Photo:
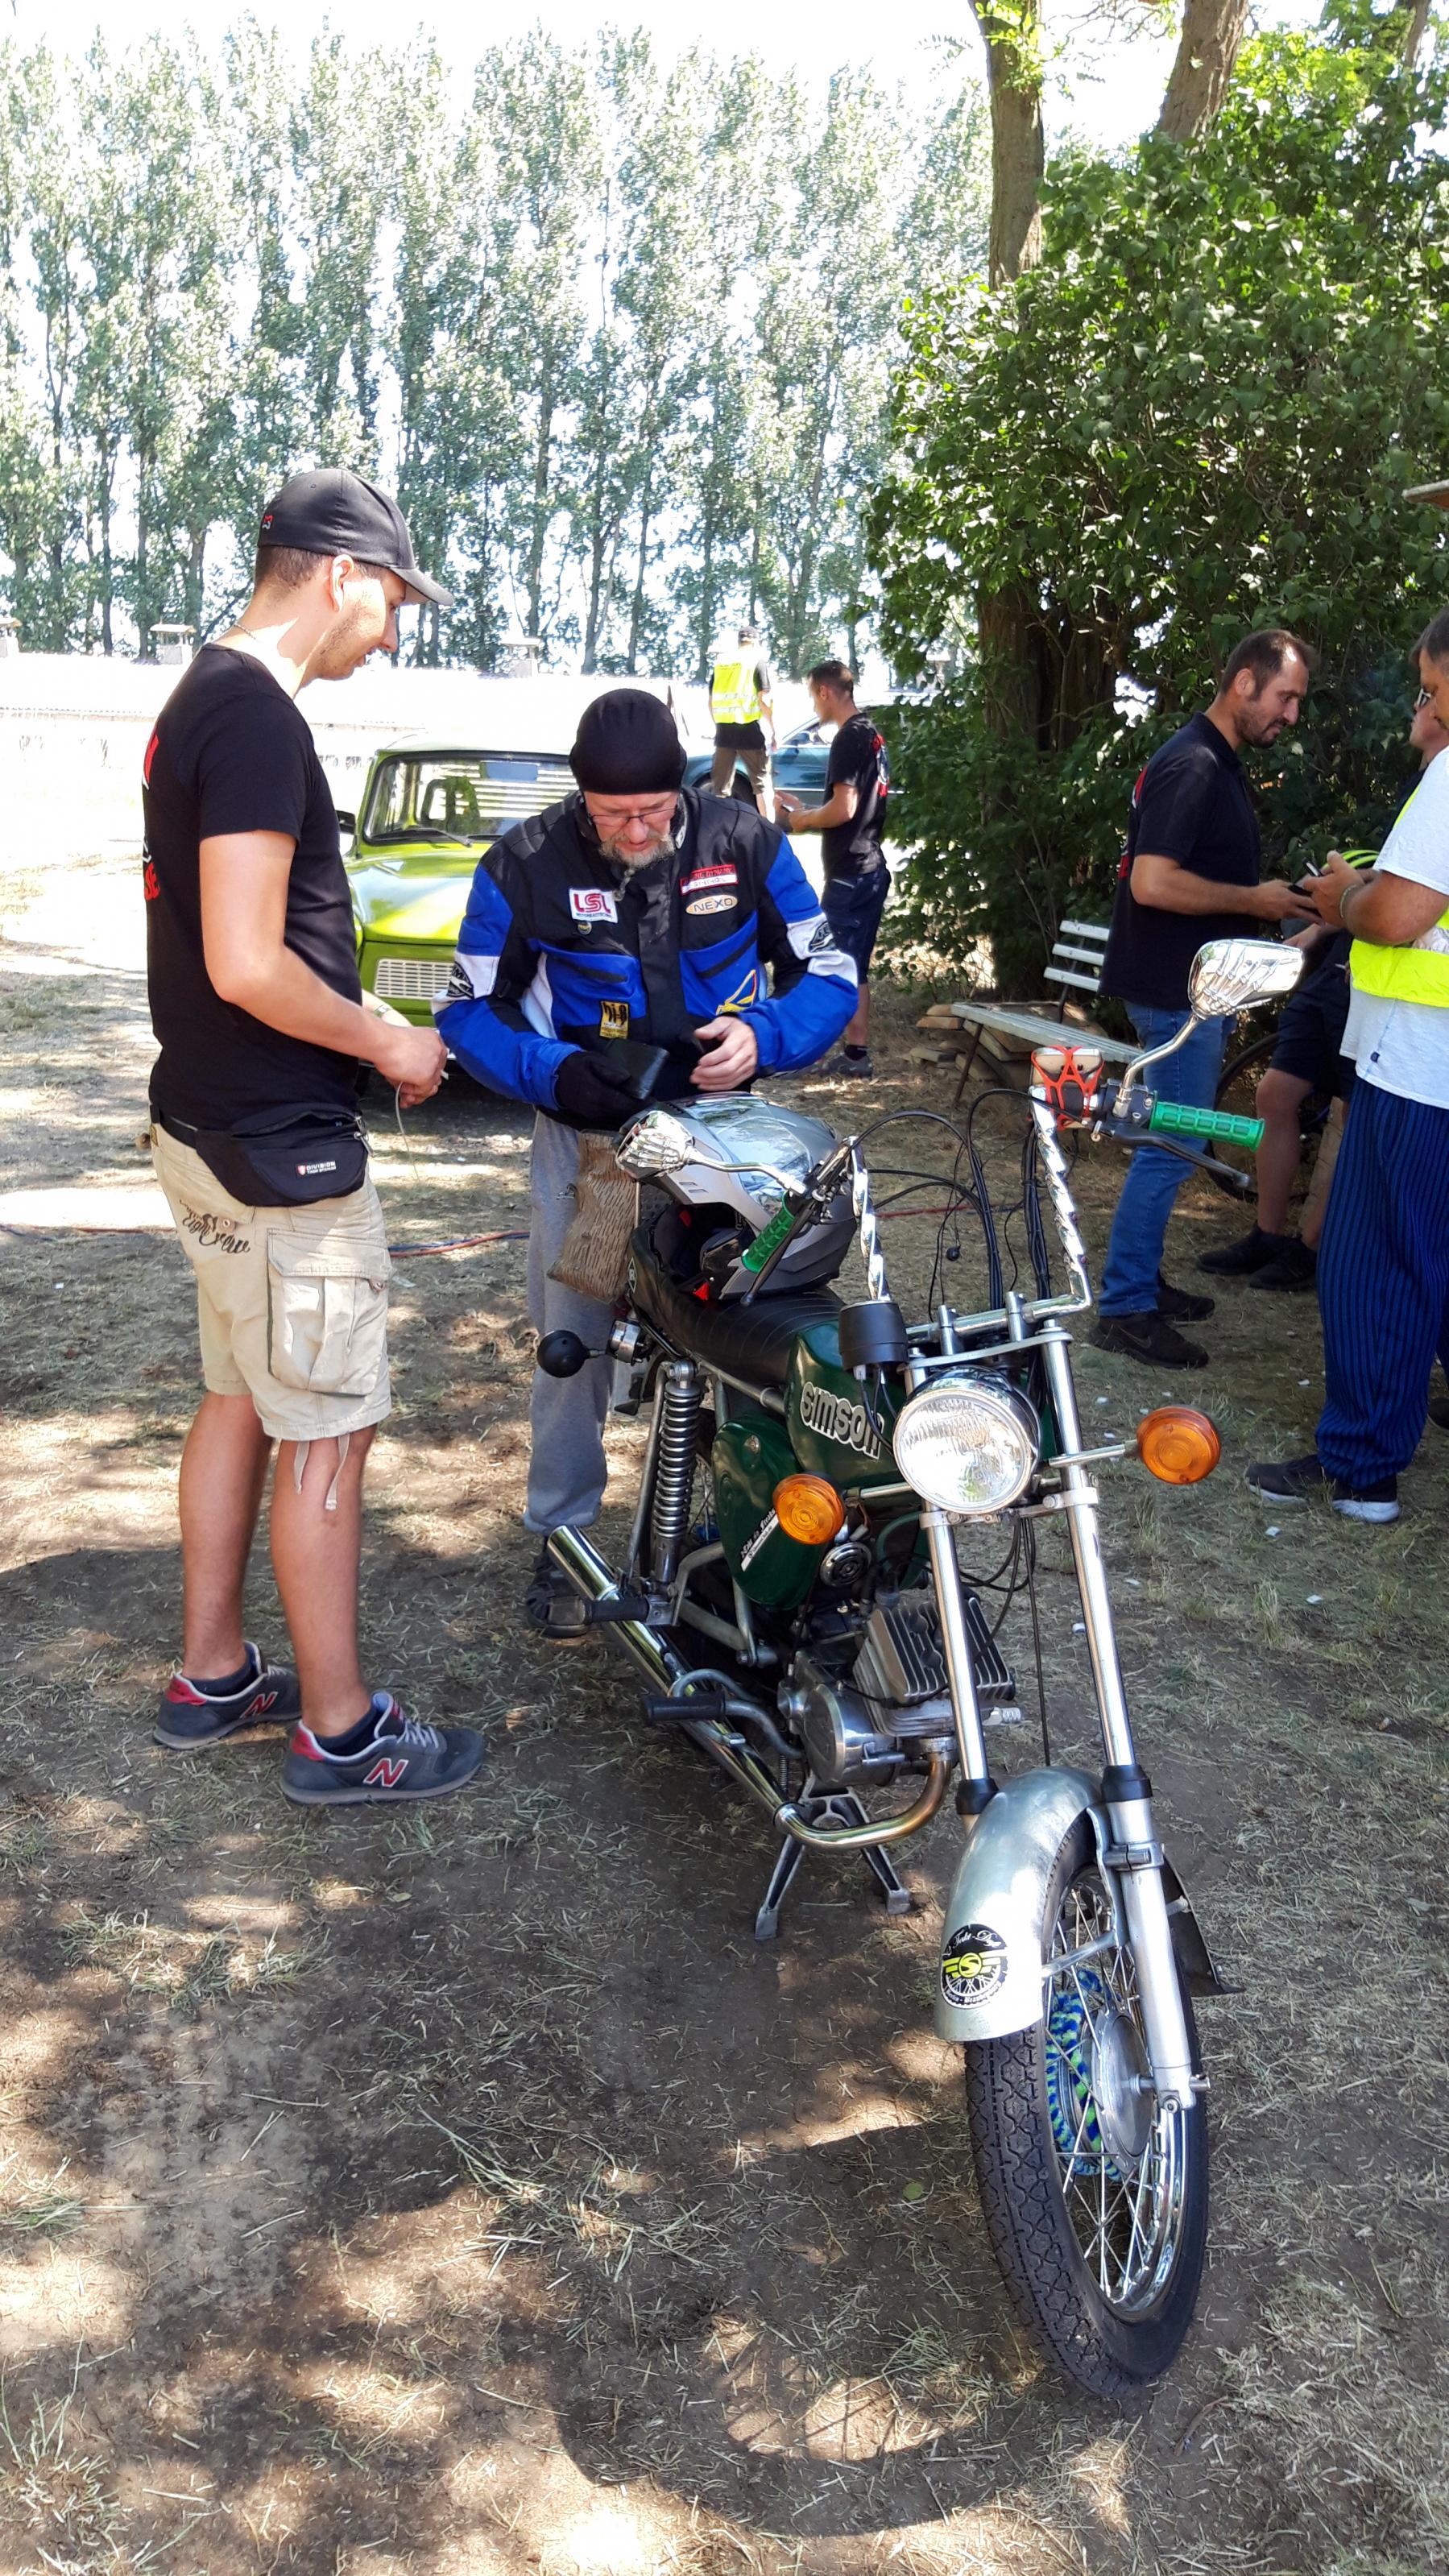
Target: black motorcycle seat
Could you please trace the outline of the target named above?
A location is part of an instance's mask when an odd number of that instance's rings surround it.
[[[768,1284],[750,1304],[710,1304],[696,1298],[675,1279],[656,1253],[642,1227],[632,1236],[630,1248],[630,1296],[639,1313],[673,1344],[704,1364],[756,1386],[784,1386],[794,1338],[810,1326],[833,1322],[840,1313],[840,1300],[828,1289],[815,1286],[772,1293]]]

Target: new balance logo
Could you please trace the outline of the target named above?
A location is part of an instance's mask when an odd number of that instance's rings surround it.
[[[364,1786],[379,1785],[386,1789],[393,1789],[399,1784],[408,1766],[407,1757],[399,1758],[380,1758],[364,1777]]]
[[[248,1713],[255,1716],[262,1716],[271,1709],[279,1696],[275,1689],[260,1695],[251,1706]]]

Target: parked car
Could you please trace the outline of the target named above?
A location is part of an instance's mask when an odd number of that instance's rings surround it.
[[[480,750],[442,741],[404,740],[384,747],[373,759],[356,817],[338,816],[354,837],[347,863],[358,935],[359,970],[363,987],[420,1026],[430,1022],[433,997],[445,988],[473,874],[480,854],[508,826],[562,799],[575,785],[564,755]]]
[[[829,747],[817,722],[796,729],[779,743],[772,762],[774,785],[800,796],[812,805],[823,801]],[[685,771],[685,785],[708,790],[714,754],[709,750],[690,756]],[[730,792],[742,801],[755,804],[754,792],[744,768],[737,766]]]

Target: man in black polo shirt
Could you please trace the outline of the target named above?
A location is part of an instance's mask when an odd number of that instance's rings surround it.
[[[183,1751],[213,1746],[246,1725],[296,1725],[283,1767],[283,1792],[298,1805],[397,1802],[461,1787],[482,1758],[476,1733],[423,1727],[362,1679],[355,1633],[363,1466],[376,1424],[390,1411],[386,1334],[388,1249],[355,1107],[360,1064],[374,1064],[408,1106],[437,1090],[446,1051],[438,1036],[361,1006],[352,913],[332,799],[296,695],[311,679],[347,677],[373,650],[396,651],[399,607],[448,595],[418,569],[397,504],[353,474],[329,469],[294,475],[262,514],[254,594],[237,625],[198,654],[160,713],[144,762],[149,997],[160,1052],[151,1081],[154,1162],[196,1279],[205,1395],[185,1443],[179,1491],[184,1577],[183,1665],[161,1697],[155,1739]],[[244,1578],[273,1440],[280,1444],[270,1519],[272,1559],[298,1667],[271,1666],[242,1631]]]
[[[1317,919],[1309,898],[1284,880],[1260,881],[1261,845],[1257,819],[1238,755],[1245,745],[1269,746],[1296,720],[1309,682],[1309,649],[1285,629],[1252,633],[1233,650],[1214,701],[1156,752],[1137,783],[1101,982],[1102,993],[1123,999],[1144,1050],[1166,1043],[1188,1020],[1187,972],[1200,945],[1272,922]],[[1212,1300],[1183,1295],[1161,1280],[1166,1225],[1187,1167],[1179,1157],[1145,1147],[1132,1156],[1112,1225],[1092,1342],[1098,1347],[1162,1367],[1199,1368],[1209,1354],[1174,1328],[1212,1313]],[[1204,1023],[1150,1075],[1164,1098],[1197,1106],[1213,1105],[1227,1025],[1219,1019]]]
[[[856,964],[859,1004],[844,1032],[841,1052],[827,1070],[850,1077],[870,1077],[868,970],[891,881],[881,845],[891,776],[884,741],[873,719],[855,705],[853,672],[843,661],[829,660],[812,668],[806,683],[819,721],[837,727],[828,757],[825,804],[807,811],[793,795],[777,792],[777,811],[790,833],[821,832],[824,881],[822,907],[839,947]]]

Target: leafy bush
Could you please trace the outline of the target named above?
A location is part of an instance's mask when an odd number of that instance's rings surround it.
[[[1273,34],[1244,49],[1234,90],[1210,135],[1190,149],[1148,136],[1124,163],[1070,157],[1049,175],[1043,266],[992,295],[966,282],[916,308],[894,410],[900,464],[873,504],[872,543],[884,590],[887,645],[904,673],[922,676],[944,647],[955,673],[898,720],[895,753],[918,856],[907,881],[913,928],[954,959],[990,934],[1003,986],[1029,982],[1063,907],[1109,903],[1134,778],[1150,751],[1211,694],[1225,654],[1249,627],[1282,622],[1304,633],[1322,659],[1303,722],[1255,764],[1269,865],[1292,872],[1331,845],[1381,838],[1408,766],[1402,740],[1415,686],[1408,648],[1449,589],[1441,514],[1402,502],[1405,487],[1449,470],[1449,385],[1443,322],[1449,276],[1449,161],[1444,148],[1445,56],[1417,75],[1395,57],[1383,25],[1367,16],[1314,36]]]

